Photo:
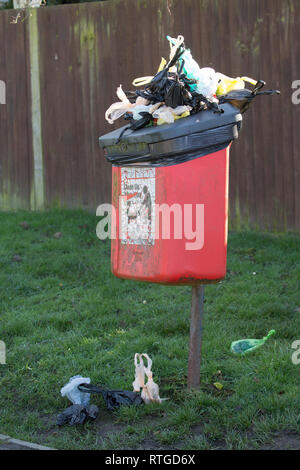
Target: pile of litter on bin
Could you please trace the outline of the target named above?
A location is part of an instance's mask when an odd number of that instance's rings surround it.
[[[216,113],[224,113],[220,104],[229,103],[238,108],[242,113],[247,110],[253,98],[259,95],[265,95],[280,94],[278,90],[259,91],[266,84],[261,80],[257,81],[247,77],[231,78],[208,67],[201,68],[193,58],[190,50],[185,47],[184,37],[180,35],[177,39],[167,36],[170,46],[170,54],[168,63],[163,57],[155,76],[148,76],[135,79],[132,85],[145,88],[134,91],[124,91],[121,84],[117,90],[117,95],[120,101],[112,104],[105,113],[106,120],[112,125],[121,116],[131,122],[129,126],[123,129],[122,134],[128,129],[137,130],[147,126],[171,124],[176,120],[209,109]],[[245,82],[253,86],[253,90],[245,89]]]
[[[159,387],[153,380],[152,365],[152,361],[146,353],[140,354],[136,353],[134,357],[135,373],[135,379],[133,383],[133,391],[115,390],[106,390],[90,383],[91,381],[89,377],[85,378],[79,375],[71,377],[69,381],[61,390],[61,395],[67,397],[73,404],[67,408],[57,416],[57,425],[61,426],[65,424],[73,425],[82,424],[89,418],[95,420],[99,413],[99,408],[95,405],[90,405],[90,393],[101,394],[109,411],[115,410],[121,406],[137,406],[142,404],[159,403],[167,399],[161,399],[159,395]],[[147,367],[144,363],[143,358],[147,359]],[[145,375],[148,381],[145,384]]]

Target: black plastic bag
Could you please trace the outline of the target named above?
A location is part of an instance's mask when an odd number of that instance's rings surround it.
[[[233,90],[219,98],[219,103],[224,103],[228,102],[237,108],[242,112],[240,113],[245,113],[248,109],[252,101],[256,96],[261,95],[267,95],[280,94],[280,90],[274,90],[258,91],[265,85],[265,81],[260,80],[256,83],[255,87],[252,91],[247,89]]]
[[[69,424],[71,426],[79,424],[83,424],[88,418],[95,419],[98,415],[99,411],[97,405],[90,405],[86,406],[78,404],[75,404],[70,406],[57,416],[56,425],[61,426],[65,424]]]
[[[175,108],[184,105],[189,104],[191,96],[182,83],[177,79],[172,79],[174,80],[169,80],[165,88],[164,99],[166,106],[170,106],[171,108]]]
[[[220,108],[217,102],[212,102],[202,95],[196,92],[192,92],[192,96],[189,104],[191,105],[193,109],[190,114],[194,114],[203,110],[209,109],[216,113],[222,114],[224,112],[222,108]]]
[[[142,128],[149,124],[152,120],[153,122],[153,117],[150,113],[144,112],[142,112],[138,113],[142,116],[141,119],[135,120],[132,119],[130,126],[130,129],[135,130],[141,129]]]
[[[136,406],[140,405],[144,403],[142,399],[140,394],[136,392],[119,390],[105,390],[92,384],[82,384],[77,387],[81,392],[101,394],[109,411],[119,408],[121,405],[130,406]]]
[[[149,113],[145,112],[141,112],[139,113],[142,117],[143,118],[136,120],[132,119],[128,113],[125,118],[126,120],[130,120],[130,125],[126,126],[128,127],[123,128],[116,142],[116,144],[118,144],[126,131],[130,129],[131,130],[137,130],[142,128],[149,124],[153,120],[153,116]]]
[[[184,52],[184,48],[181,44],[175,52],[174,56],[164,69],[157,73],[146,87],[142,95],[140,91],[138,94],[144,97],[151,100],[151,101],[156,102],[164,101],[165,89],[170,83],[169,73],[168,72],[171,67],[176,64],[176,63],[180,57]]]

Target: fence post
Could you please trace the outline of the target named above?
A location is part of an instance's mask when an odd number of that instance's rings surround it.
[[[38,12],[35,8],[30,9],[29,22],[29,46],[31,89],[31,107],[32,129],[33,157],[33,184],[31,192],[31,197],[30,204],[31,208],[36,210],[43,209],[45,205],[44,184],[44,173],[43,156],[42,133],[41,105],[40,92],[40,75],[39,52]]]

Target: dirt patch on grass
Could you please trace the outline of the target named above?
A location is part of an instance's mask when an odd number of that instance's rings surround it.
[[[294,433],[290,431],[281,431],[283,432],[276,433],[276,434],[273,438],[271,443],[269,444],[264,445],[259,449],[262,450],[300,450],[300,435],[296,433]]]

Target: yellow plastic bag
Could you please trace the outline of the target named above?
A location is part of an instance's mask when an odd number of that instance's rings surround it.
[[[174,123],[175,120],[180,118],[187,117],[190,113],[190,109],[192,109],[188,106],[179,106],[176,108],[172,108],[165,105],[164,105],[160,107],[154,112],[153,113],[153,117],[157,119],[157,125],[168,124]]]
[[[246,88],[245,87],[245,82],[255,85],[258,82],[248,77],[240,77],[232,78],[218,72],[217,75],[216,73],[219,82],[218,83],[216,94],[218,96],[226,95],[228,93],[233,90],[242,89]]]

